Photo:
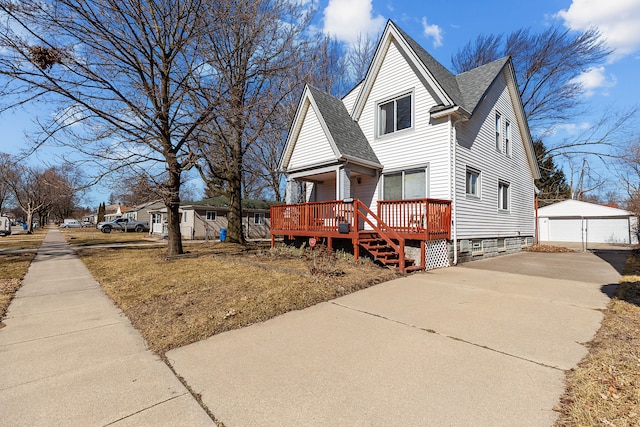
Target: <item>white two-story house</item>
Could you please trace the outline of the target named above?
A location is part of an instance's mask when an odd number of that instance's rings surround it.
[[[510,57],[505,58],[454,76],[393,22],[388,21],[365,79],[341,100],[308,86],[304,90],[280,160],[280,169],[286,173],[288,204],[272,207],[272,235],[319,240],[333,247],[337,238],[350,242],[357,257],[363,248],[385,264],[396,265],[403,271],[445,266],[470,258],[514,251],[532,243],[535,232],[534,181],[540,176]],[[302,188],[304,203],[300,202],[296,188]]]

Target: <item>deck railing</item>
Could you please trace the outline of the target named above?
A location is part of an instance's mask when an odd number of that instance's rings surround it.
[[[357,200],[344,201],[340,200],[317,202],[286,205],[275,205],[271,207],[271,234],[276,235],[319,235],[336,233],[345,234],[356,232],[368,221],[357,220],[354,208]],[[402,235],[406,238],[421,240],[450,239],[451,208],[450,201],[435,199],[414,199],[412,200],[379,200],[377,216],[382,224],[376,224],[379,228],[383,223],[389,229]]]
[[[384,222],[401,234],[419,235],[423,235],[425,240],[450,239],[451,209],[451,201],[447,200],[423,198],[425,199],[395,200],[378,200],[378,217]]]
[[[272,234],[276,231],[285,233],[274,233],[277,234],[288,234],[285,232],[337,232],[342,229],[349,231],[354,230],[354,206],[352,202],[336,201],[307,203],[284,205],[275,205],[271,207],[271,226]]]

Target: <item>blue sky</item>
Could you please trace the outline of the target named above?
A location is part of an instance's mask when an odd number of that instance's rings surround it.
[[[574,133],[591,125],[602,111],[616,108],[627,109],[640,104],[640,87],[637,83],[640,67],[640,0],[552,0],[517,2],[502,0],[483,1],[471,0],[460,0],[454,3],[430,0],[308,0],[314,2],[320,11],[314,24],[317,30],[330,34],[345,43],[352,43],[360,33],[379,34],[388,19],[392,19],[446,67],[451,68],[451,55],[480,34],[508,33],[521,28],[530,27],[535,33],[553,25],[559,25],[579,32],[593,26],[598,28],[614,53],[608,63],[583,75],[581,81],[586,89],[584,101],[593,109],[593,116],[579,116],[555,132],[554,139],[570,138]],[[26,146],[24,132],[30,128],[32,118],[40,111],[33,108],[23,111],[9,112],[0,116],[2,126],[0,152],[16,153]],[[31,159],[33,163],[55,163],[55,152],[47,150]],[[96,205],[108,197],[109,189],[95,188],[90,195],[92,204]],[[634,124],[637,128],[631,130],[640,136],[640,126]],[[606,168],[600,167],[601,174],[606,175]],[[615,176],[608,176],[611,183],[616,181]]]
[[[352,43],[360,32],[376,34],[383,28],[387,19],[392,19],[447,68],[451,69],[451,55],[480,34],[506,34],[521,28],[530,28],[534,32],[540,32],[551,26],[560,26],[576,33],[594,26],[598,28],[610,49],[614,51],[607,63],[586,72],[579,79],[585,90],[583,101],[591,114],[578,116],[553,130],[543,138],[547,146],[561,144],[566,140],[573,140],[590,128],[608,111],[629,110],[640,103],[640,85],[636,82],[640,71],[640,0],[552,0],[517,2],[510,0],[479,1],[475,0],[461,0],[454,3],[428,0],[327,0],[319,3],[323,11],[319,28],[346,43]],[[599,191],[602,195],[610,190],[619,191],[618,179],[610,165],[591,157],[589,163],[596,177],[608,181]],[[583,164],[580,156],[570,159],[556,158],[556,162],[563,168],[568,179],[577,179],[577,169]],[[628,130],[630,134],[625,140],[615,140],[626,144],[631,138],[640,138],[640,126],[634,122]]]

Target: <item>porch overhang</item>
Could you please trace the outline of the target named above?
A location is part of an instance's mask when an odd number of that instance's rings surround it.
[[[311,165],[291,170],[281,170],[290,179],[301,181],[316,182],[322,182],[322,180],[318,180],[313,176],[323,175],[329,173],[334,173],[340,168],[347,168],[353,173],[362,175],[375,176],[383,169],[383,165],[346,157],[343,157],[329,163],[325,162]]]

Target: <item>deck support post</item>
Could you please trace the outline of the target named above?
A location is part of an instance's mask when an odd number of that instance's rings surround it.
[[[352,239],[353,249],[354,256],[354,260],[358,260],[359,258],[359,240],[357,237]]]
[[[274,248],[275,246],[275,235],[273,234],[271,234],[271,248]]]
[[[422,270],[426,270],[426,241],[421,239],[420,244],[420,255],[421,259],[419,265],[420,265]]]
[[[331,253],[333,252],[333,239],[330,235],[328,238],[327,236],[327,248],[330,254]]]

